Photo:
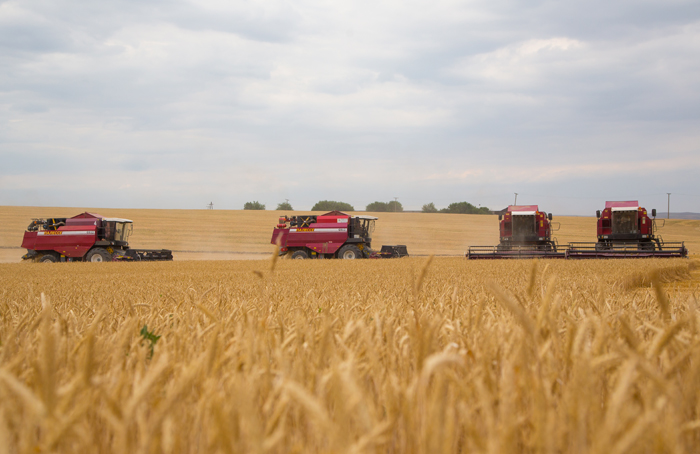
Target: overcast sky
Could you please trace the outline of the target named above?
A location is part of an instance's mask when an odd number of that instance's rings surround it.
[[[458,200],[499,209],[517,200],[556,214],[592,214],[608,200],[639,199],[643,206],[666,211],[667,192],[671,192],[671,212],[700,211],[700,8],[698,0],[482,1],[230,1],[130,1],[0,0],[0,205],[160,208],[203,208],[209,202],[222,209],[241,209],[246,201],[258,200],[271,208],[288,198],[295,209],[308,209],[320,199],[343,200],[362,210],[369,202],[398,199],[409,210],[433,201],[440,208]]]

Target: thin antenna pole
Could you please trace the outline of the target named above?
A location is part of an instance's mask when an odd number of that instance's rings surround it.
[[[517,199],[518,193],[513,193],[515,194],[515,198],[514,205],[517,205]]]

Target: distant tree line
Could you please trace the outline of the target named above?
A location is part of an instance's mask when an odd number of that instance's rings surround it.
[[[348,203],[335,201],[324,200],[318,202],[312,207],[311,211],[355,211],[354,207]]]
[[[312,208],[311,211],[354,211],[354,207],[348,203],[328,200],[318,201]],[[265,210],[267,206],[257,201],[245,202],[243,210]],[[278,204],[276,210],[281,211],[294,211],[292,205],[287,201]]]
[[[246,202],[243,209],[246,210],[266,210],[265,205],[257,201],[252,201],[254,202]]]
[[[467,202],[460,202],[452,203],[445,208],[437,210],[433,202],[423,205],[422,210],[425,213],[439,213],[472,214],[490,214],[491,210],[487,207],[477,207]]]
[[[266,210],[266,206],[258,201],[254,201],[252,202],[245,202],[243,210]],[[276,210],[285,211],[293,211],[292,205],[288,202],[283,202],[278,204]]]
[[[401,203],[397,201],[383,202],[376,201],[371,203],[366,206],[366,211],[371,212],[403,212],[403,207]]]
[[[446,208],[438,209],[432,202],[422,206],[422,212],[427,213],[445,213],[468,214],[490,214],[489,208],[485,207],[477,207],[467,202],[458,202],[449,204]],[[312,207],[311,211],[345,211],[350,212],[355,211],[354,207],[349,203],[337,201],[324,200],[318,202]],[[384,202],[376,201],[371,203],[366,206],[365,210],[369,212],[403,212],[404,208],[400,202],[395,201]],[[244,210],[265,210],[267,206],[257,201],[244,203]],[[285,211],[295,211],[289,202],[285,201],[278,204],[276,210]]]

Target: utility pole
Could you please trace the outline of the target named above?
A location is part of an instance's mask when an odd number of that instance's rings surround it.
[[[670,197],[671,193],[667,193],[668,198],[667,213],[667,219],[670,219]]]
[[[513,193],[515,194],[515,198],[514,205],[517,205],[517,199],[518,193]]]
[[[397,201],[398,197],[394,197],[395,201],[395,205],[394,206],[395,210],[394,210],[396,213],[397,209],[397,205],[398,205]]]

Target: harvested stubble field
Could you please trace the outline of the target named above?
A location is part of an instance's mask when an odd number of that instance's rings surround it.
[[[104,215],[132,219],[134,223],[134,231],[129,243],[136,248],[164,248],[173,250],[175,260],[264,259],[271,250],[270,238],[279,216],[292,213],[277,211],[185,210],[17,207],[2,206],[0,210],[0,263],[17,262],[26,251],[20,248],[25,229],[32,218],[73,216],[84,211],[90,211]],[[461,256],[471,245],[494,245],[498,243],[498,220],[496,216],[479,215],[406,213],[369,213],[378,217],[372,245],[378,249],[384,244],[406,244],[411,255]],[[553,233],[560,243],[596,241],[596,217],[560,217],[555,215],[554,221],[560,223],[560,229]],[[667,241],[685,241],[691,254],[700,254],[700,220],[671,220],[658,232]],[[296,214],[307,214],[310,212],[292,212]]]
[[[694,260],[542,261],[469,262],[462,258],[351,261],[232,261],[145,263],[0,264],[0,452],[231,453],[341,452],[406,453],[461,452],[507,453],[691,453],[700,445],[700,270]]]

